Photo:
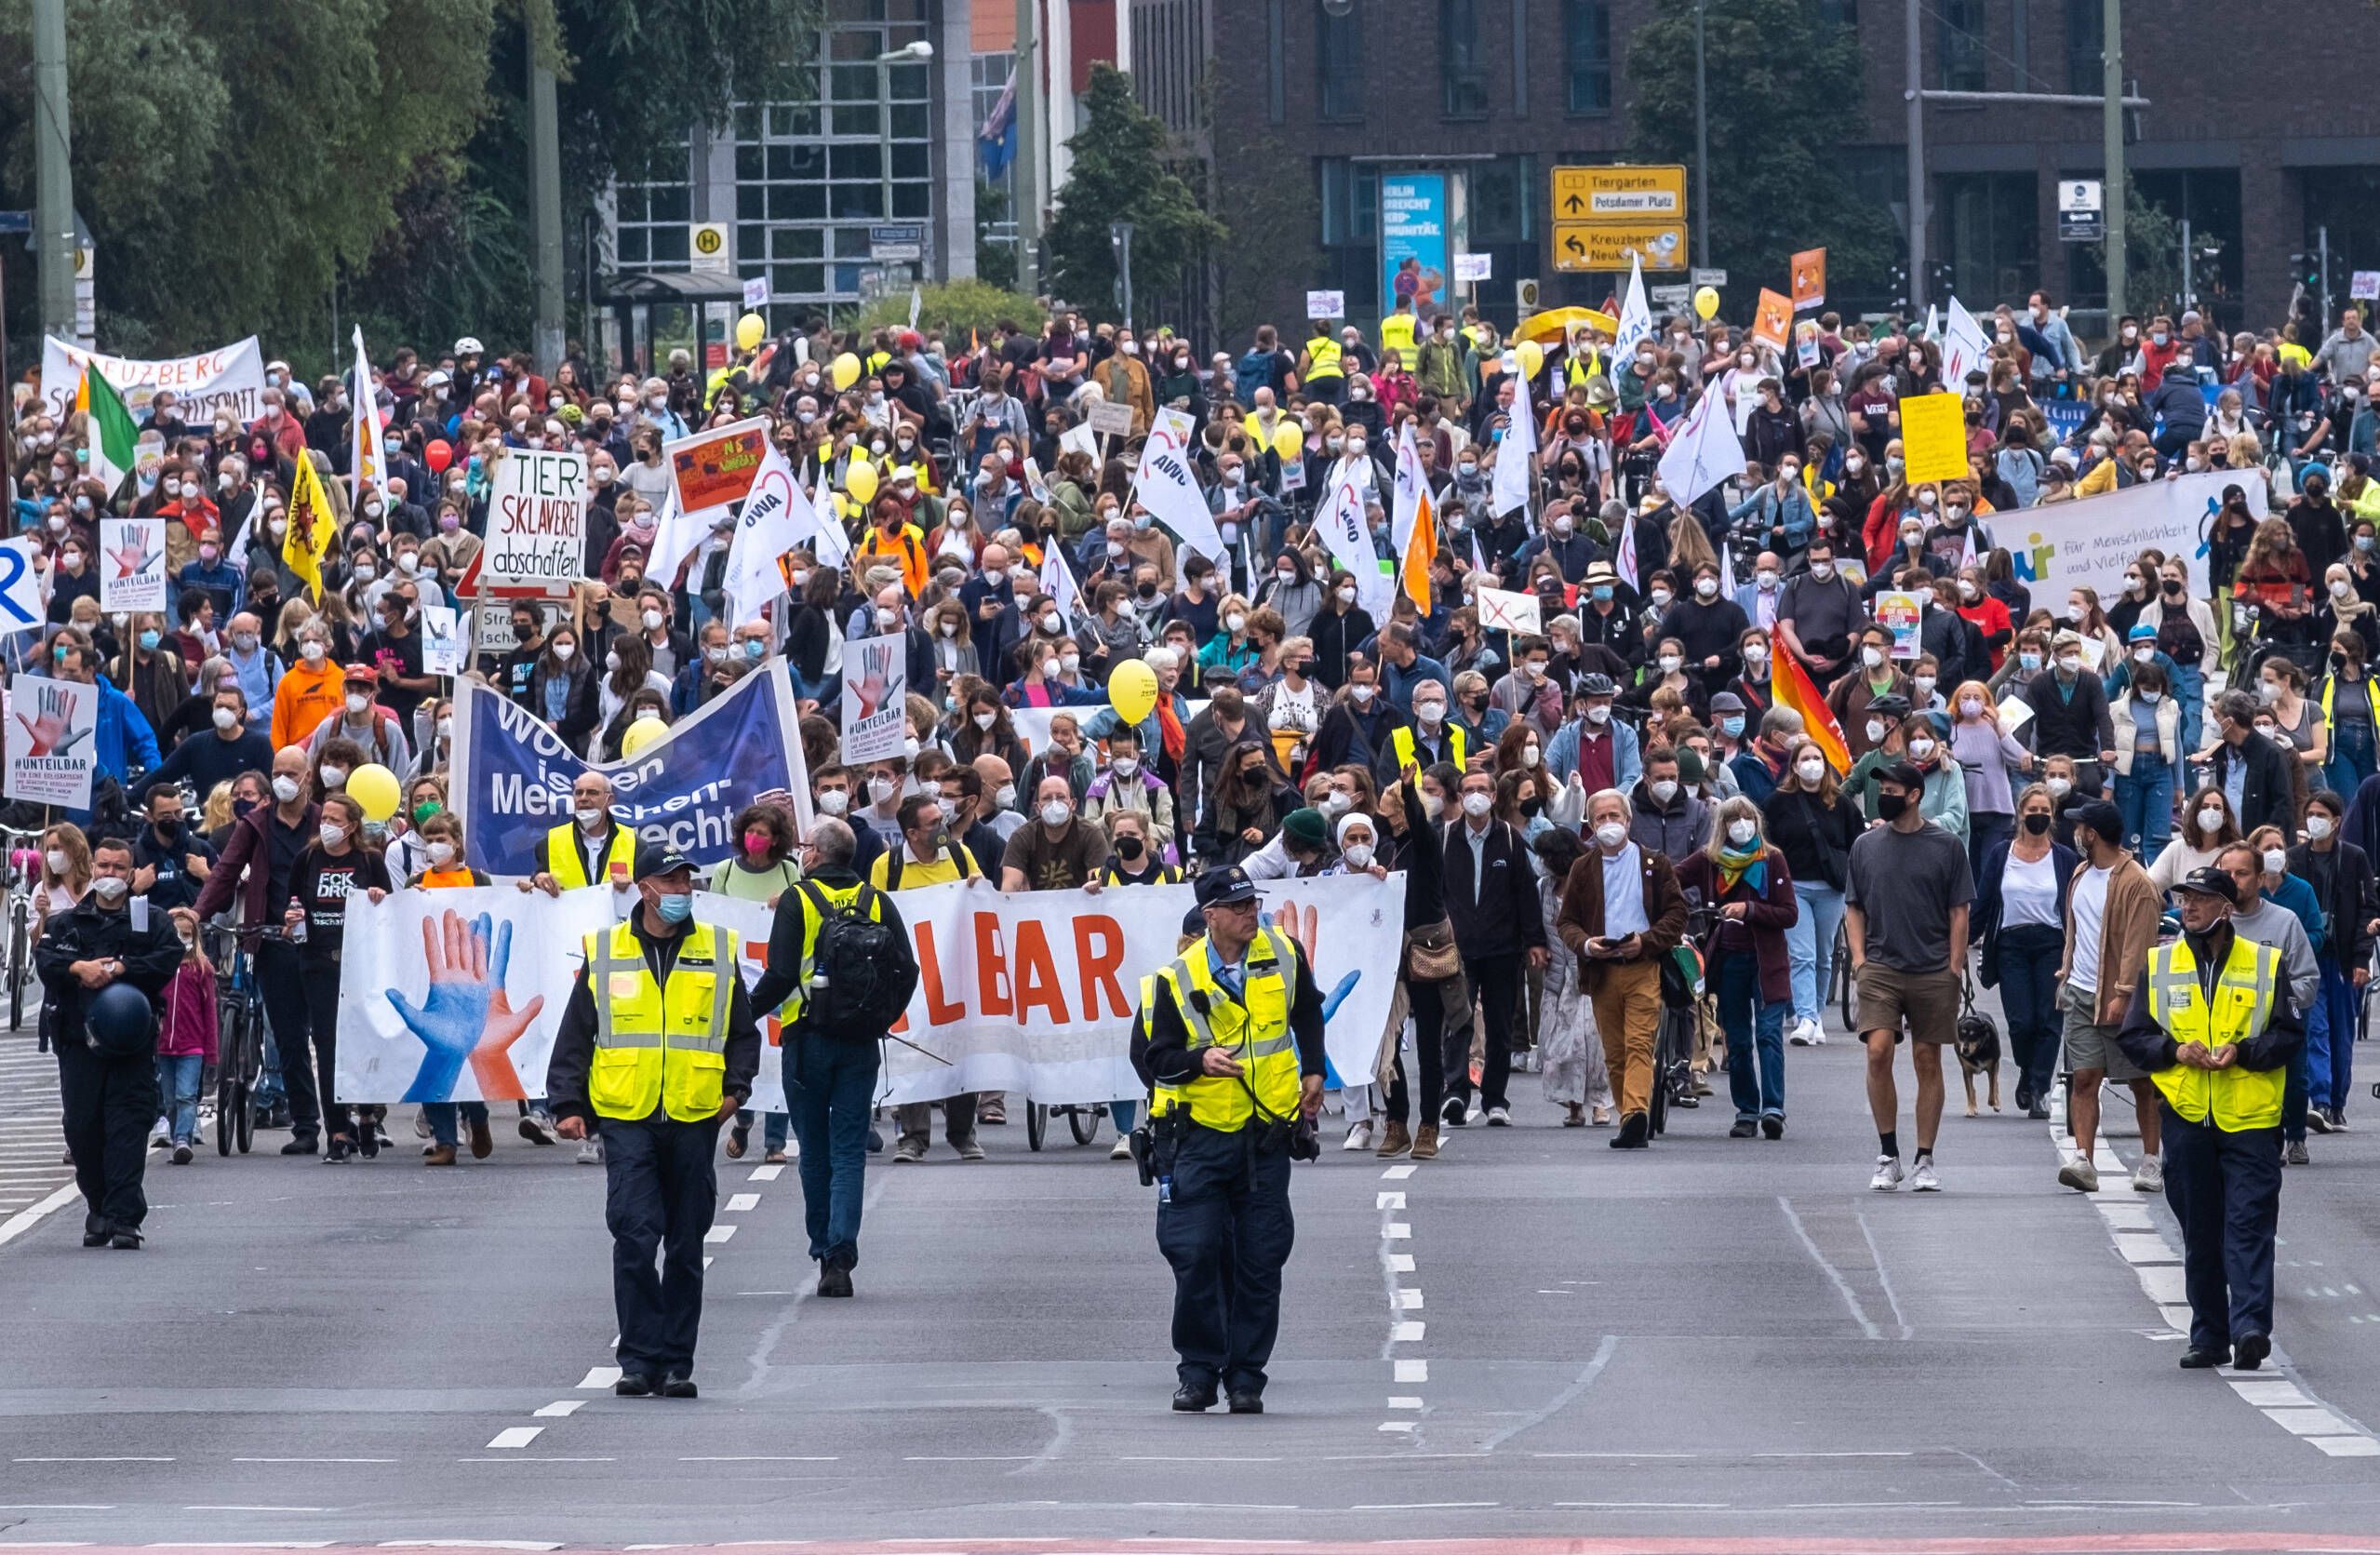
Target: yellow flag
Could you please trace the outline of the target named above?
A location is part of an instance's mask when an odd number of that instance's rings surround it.
[[[337,523],[309,453],[301,452],[294,462],[295,474],[287,504],[287,526],[283,543],[283,558],[289,570],[307,583],[315,602],[319,603],[323,591],[321,561],[331,546]]]

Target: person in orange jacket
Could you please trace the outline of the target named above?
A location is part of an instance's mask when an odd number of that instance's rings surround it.
[[[318,618],[306,623],[298,632],[299,658],[284,673],[274,691],[270,736],[276,750],[303,744],[326,719],[342,711],[345,684],[344,673],[329,653],[329,633]]]

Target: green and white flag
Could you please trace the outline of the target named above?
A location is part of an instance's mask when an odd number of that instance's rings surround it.
[[[86,412],[89,450],[88,474],[105,486],[111,496],[133,468],[138,433],[133,418],[117,392],[92,365],[86,365],[76,408]]]

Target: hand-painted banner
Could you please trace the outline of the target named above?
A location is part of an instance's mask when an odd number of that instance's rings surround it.
[[[895,897],[922,969],[918,990],[887,1052],[881,1099],[898,1104],[991,1089],[1021,1093],[1045,1105],[1103,1103],[1144,1093],[1129,1062],[1129,1033],[1140,999],[1140,981],[1173,961],[1184,916],[1195,903],[1192,886],[1004,894],[980,878],[898,892]],[[1404,877],[1379,881],[1358,876],[1263,883],[1265,910],[1310,953],[1325,1005],[1328,1051],[1334,1072],[1353,1083],[1369,1082],[1384,1029],[1401,952]],[[764,964],[772,913],[760,904],[700,892],[694,918],[733,930],[743,938],[748,987]],[[752,1103],[763,1110],[784,1110],[781,1036],[771,1012],[763,1012],[765,1052]]]
[[[802,828],[810,824],[810,802],[795,703],[782,662],[772,658],[628,760],[591,764],[574,754],[550,726],[495,690],[467,680],[458,683],[449,788],[465,825],[468,862],[493,876],[520,877],[532,873],[535,844],[548,829],[569,819],[571,784],[584,771],[601,771],[615,785],[614,809],[645,838],[664,842],[700,865],[716,863],[735,851],[730,824],[742,808],[770,795],[789,795]]]
[[[841,716],[841,758],[845,765],[857,767],[879,760],[903,760],[905,745],[905,637],[894,634],[847,641]]]
[[[755,418],[703,431],[666,444],[662,452],[676,489],[682,512],[698,516],[745,499],[768,452],[768,422]]]
[[[72,410],[85,362],[98,366],[102,378],[121,392],[128,409],[140,414],[159,389],[175,394],[179,418],[196,428],[207,425],[218,409],[227,409],[244,425],[257,419],[262,409],[261,394],[265,385],[260,344],[253,336],[214,351],[186,358],[146,360],[109,356],[52,337],[44,339],[42,396],[50,414],[62,418]]]
[[[615,893],[604,886],[566,892],[557,900],[507,887],[394,891],[376,905],[361,894],[349,897],[341,961],[335,1096],[341,1102],[510,1101],[542,1095],[555,1033],[582,959],[582,936],[614,923]]]

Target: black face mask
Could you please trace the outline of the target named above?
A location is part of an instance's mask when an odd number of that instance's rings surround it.
[[[180,818],[175,818],[159,820],[154,823],[154,828],[158,838],[163,841],[171,842],[180,836],[182,824]]]
[[[1145,852],[1145,842],[1140,837],[1125,836],[1115,839],[1114,850],[1119,858],[1129,861],[1137,861]]]
[[[1542,802],[1533,796],[1519,802],[1518,808],[1520,814],[1526,819],[1535,819],[1542,811]]]
[[[2184,591],[2184,584],[2177,580],[2166,580],[2162,585],[2162,590],[2166,595],[2175,597],[2182,595]]]
[[[1905,795],[1886,794],[1880,791],[1876,795],[1879,817],[1888,823],[1895,821],[1908,809],[1909,798]]]
[[[2023,818],[2023,825],[2026,831],[2033,835],[2038,836],[2048,832],[2052,824],[2052,816],[2033,811]]]

